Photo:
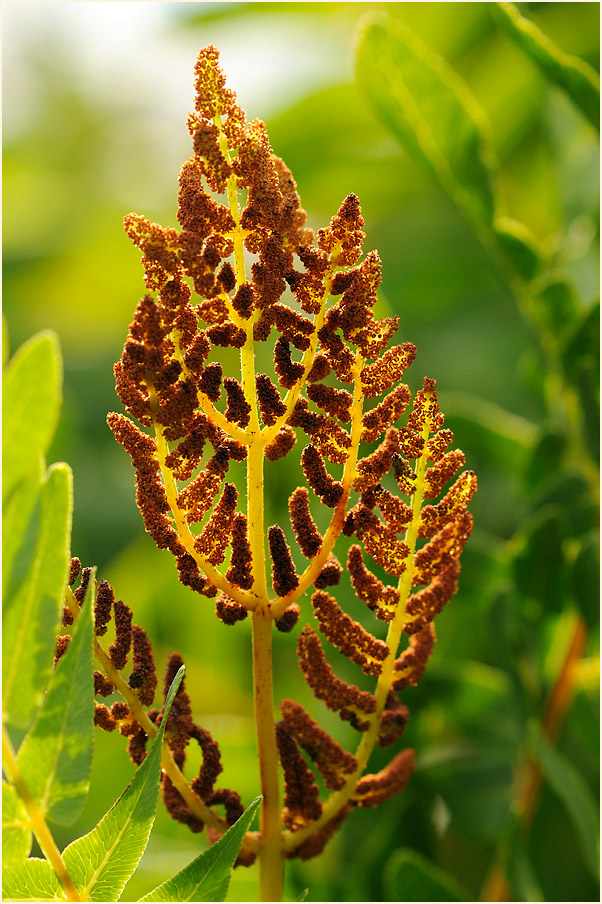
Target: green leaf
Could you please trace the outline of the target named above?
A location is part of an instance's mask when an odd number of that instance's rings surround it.
[[[521,546],[513,561],[513,569],[516,586],[525,597],[539,601],[547,613],[560,610],[564,602],[565,566],[563,550],[564,532],[559,511],[554,508],[546,508],[536,513],[523,527],[517,541]]]
[[[2,860],[5,865],[17,863],[26,859],[31,849],[32,835],[26,810],[14,787],[3,780],[2,785]]]
[[[3,384],[3,501],[7,498],[21,479],[33,468],[48,449],[56,428],[62,397],[62,360],[57,336],[52,332],[42,332],[33,337],[18,350],[6,368]]]
[[[437,789],[445,803],[450,816],[450,831],[456,831],[476,843],[494,843],[499,835],[500,828],[508,814],[512,801],[513,788],[512,762],[507,741],[502,743],[501,733],[505,731],[510,739],[515,730],[512,724],[513,714],[501,715],[507,724],[493,727],[498,737],[480,740],[484,731],[472,728],[472,735],[477,739],[469,747],[460,741],[444,742],[441,749],[432,745],[425,763],[421,757],[421,766],[428,778],[429,785]],[[393,896],[392,900],[405,900]],[[499,706],[494,712],[499,713]]]
[[[567,439],[565,434],[557,428],[551,428],[547,430],[542,430],[527,460],[524,475],[524,483],[529,496],[543,489],[556,479],[563,469],[563,457],[567,447]]]
[[[544,739],[539,728],[535,723],[531,723],[529,730],[529,740],[535,755],[542,769],[543,774],[551,788],[564,805],[580,839],[581,849],[586,864],[596,881],[599,876],[599,830],[598,809],[592,793],[581,775],[566,757]]]
[[[600,571],[599,538],[596,532],[593,531],[583,539],[571,570],[570,583],[574,598],[586,622],[593,630],[597,630],[600,614]]]
[[[537,428],[529,421],[504,409],[488,400],[466,393],[442,391],[440,395],[442,407],[446,414],[446,422],[457,435],[462,437],[465,447],[488,463],[493,464],[502,470],[513,473],[522,462],[537,433]]]
[[[420,901],[425,902],[456,901],[469,901],[473,899],[454,877],[414,850],[407,848],[403,848],[393,853],[385,866],[383,880],[387,901]]]
[[[4,605],[17,591],[28,571],[36,544],[39,528],[39,499],[44,478],[44,463],[40,461],[37,469],[32,471],[19,485],[3,507],[2,580]]]
[[[4,368],[8,361],[10,354],[10,340],[8,326],[4,313],[2,316],[2,367]]]
[[[57,664],[51,676],[48,689],[34,723],[18,751],[18,765],[28,789],[44,816],[64,825],[71,825],[81,813],[88,793],[93,748],[94,732],[93,637],[92,630],[93,580],[91,580],[67,650]]]
[[[581,361],[576,377],[576,396],[581,408],[583,421],[583,429],[585,444],[593,462],[598,462],[600,454],[600,384],[598,362],[591,359]],[[593,475],[593,481],[597,481],[598,474]]]
[[[161,726],[144,761],[138,769],[132,782],[116,803],[105,815],[90,833],[72,842],[63,853],[64,862],[82,898],[88,901],[116,901],[138,864],[146,846],[154,820],[158,794],[163,737],[170,708],[185,671],[183,666],[174,678],[167,697]]]
[[[530,58],[549,80],[566,92],[566,93],[597,130],[600,126],[600,87],[599,76],[591,66],[580,58],[564,52],[532,22],[521,15],[514,4],[505,2],[496,3],[498,19],[508,34]]]
[[[535,237],[525,225],[515,220],[505,217],[497,217],[494,224],[494,231],[499,244],[503,252],[517,273],[527,281],[532,280],[542,268],[544,261],[543,249],[539,246]]]
[[[505,858],[505,869],[515,900],[520,901],[536,902],[545,900],[537,879],[533,866],[529,858],[527,840],[519,820],[515,818],[509,840],[507,854]]]
[[[70,468],[63,462],[49,468],[37,499],[34,484],[28,481],[21,488],[9,506],[9,524],[5,525],[4,536],[15,530],[21,535],[9,539],[9,572],[4,581],[3,623],[3,716],[16,728],[27,729],[36,710],[50,672],[68,567],[72,511],[72,476]],[[25,510],[19,510],[18,502],[23,502]]]
[[[574,289],[566,280],[553,275],[549,277],[545,285],[538,293],[535,298],[535,303],[549,330],[556,336],[564,333],[575,320],[579,312],[579,302]]]
[[[3,900],[22,901],[65,901],[60,884],[50,865],[46,860],[32,858],[25,860],[22,864],[4,866],[2,872],[2,886]]]
[[[384,17],[367,24],[360,39],[357,62],[358,79],[378,116],[413,157],[428,167],[440,185],[458,207],[467,212],[473,221],[489,226],[493,223],[496,204],[494,183],[496,166],[490,146],[487,122],[483,112],[465,84],[448,64],[402,24]]]
[[[247,809],[232,827],[218,840],[181,871],[139,900],[145,902],[224,901],[228,890],[232,868],[241,847],[244,836],[263,798],[258,797]]]
[[[562,520],[569,537],[580,537],[599,526],[599,507],[593,495],[590,484],[581,476],[568,471],[558,477],[557,481],[542,489],[542,493],[536,501],[539,508],[554,507],[562,512]]]
[[[580,319],[575,323],[567,340],[562,355],[563,369],[568,378],[577,381],[583,360],[591,360],[599,364],[600,330],[600,307],[599,300],[582,313]]]

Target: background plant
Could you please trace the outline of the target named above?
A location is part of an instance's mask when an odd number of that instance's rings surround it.
[[[418,717],[409,728],[408,743],[428,751],[401,807],[388,805],[388,818],[362,820],[362,845],[351,822],[326,854],[318,876],[309,867],[293,878],[296,890],[312,885],[312,897],[342,899],[395,897],[399,862],[408,863],[396,850],[408,844],[461,878],[478,895],[491,862],[511,796],[513,767],[527,714],[540,713],[566,655],[566,611],[558,610],[577,597],[597,602],[589,492],[582,489],[582,466],[557,453],[564,428],[543,404],[546,368],[505,282],[499,281],[471,229],[437,188],[428,169],[406,156],[370,111],[353,80],[349,51],[358,16],[373,4],[224,4],[216,11],[208,6],[152,4],[163,9],[161,33],[193,55],[201,43],[219,43],[231,72],[230,47],[241,57],[250,33],[272,60],[284,38],[307,28],[315,37],[321,84],[308,85],[290,109],[281,100],[267,124],[274,147],[294,171],[312,226],[327,220],[351,184],[360,197],[373,244],[385,259],[384,292],[390,308],[400,308],[403,333],[420,347],[422,371],[435,373],[455,394],[441,397],[452,426],[479,475],[480,495],[474,500],[478,527],[465,558],[462,596],[452,617],[442,616],[438,650],[424,683],[409,704]],[[161,565],[140,535],[128,471],[100,424],[112,404],[111,370],[139,279],[127,240],[113,229],[126,208],[142,208],[151,219],[173,223],[173,182],[168,175],[188,153],[169,144],[173,165],[167,165],[165,137],[180,133],[180,122],[191,104],[184,91],[172,125],[153,119],[152,140],[135,104],[123,107],[123,79],[109,97],[110,76],[91,83],[66,26],[46,24],[41,43],[31,22],[28,46],[7,40],[22,56],[6,62],[19,109],[19,123],[5,113],[5,307],[15,347],[36,329],[50,325],[59,331],[67,359],[65,416],[50,457],[73,461],[80,500],[74,516],[83,560],[112,565],[105,573],[149,628],[159,658],[175,647],[188,654],[169,614],[157,602],[173,587],[170,564]],[[581,298],[560,332],[572,335],[571,360],[596,363],[586,314],[596,288],[597,147],[593,128],[493,18],[494,4],[383,5],[393,18],[401,20],[444,57],[468,83],[490,121],[509,216],[528,225]],[[576,831],[552,785],[545,782],[526,851],[546,899],[591,899],[597,886],[585,867]],[[229,743],[222,747],[234,781],[242,792],[246,775],[235,773],[251,735],[250,707],[241,676],[247,672],[243,639],[231,639],[229,691],[232,703],[224,722],[206,689],[212,686],[222,653],[209,633],[203,661],[187,674],[191,695],[201,711],[228,727]],[[586,619],[590,626],[584,660],[576,671],[574,703],[556,745],[597,794],[596,606]],[[566,52],[574,52],[597,66],[598,7],[595,4],[534,4],[522,9]],[[93,769],[104,778],[81,819],[90,828],[123,789],[131,773],[124,754],[112,760],[101,740]],[[183,826],[181,833],[159,815],[158,836],[178,836],[173,861],[180,866],[192,857]],[[261,104],[241,98],[251,116],[264,114],[270,93],[265,85]],[[151,205],[128,192],[139,184],[156,186]],[[489,402],[477,420],[460,392]],[[247,898],[247,874],[235,875],[232,897]],[[357,872],[338,869],[339,858],[353,850]],[[586,566],[577,573],[563,554],[579,553]],[[149,30],[129,52],[144,46],[142,61],[153,44]],[[499,588],[495,622],[490,619],[492,590]],[[189,609],[185,597],[172,590],[173,606]],[[287,66],[295,59],[296,42],[288,42]],[[510,653],[500,651],[499,637],[509,638]]]

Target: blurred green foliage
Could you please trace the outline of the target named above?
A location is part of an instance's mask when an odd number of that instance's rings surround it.
[[[438,620],[438,646],[423,682],[404,695],[412,715],[405,740],[417,749],[418,767],[407,791],[378,811],[353,815],[319,861],[289,864],[287,894],[294,901],[307,886],[310,900],[410,900],[411,886],[439,901],[445,887],[478,899],[492,862],[500,861],[516,900],[598,900],[598,887],[582,822],[599,790],[597,488],[598,416],[598,137],[576,78],[568,89],[547,57],[525,40],[514,7],[489,3],[65,3],[5,4],[4,308],[12,350],[42,327],[57,330],[66,361],[62,422],[48,458],[68,460],[75,473],[74,553],[112,583],[153,638],[160,668],[171,648],[183,654],[196,720],[214,732],[223,748],[226,784],[239,790],[247,804],[256,795],[248,624],[226,629],[176,581],[171,562],[142,531],[129,463],[105,427],[105,414],[117,406],[111,373],[143,283],[136,253],[121,230],[121,219],[131,208],[165,225],[175,225],[177,168],[190,153],[184,119],[192,103],[191,72],[198,48],[210,42],[221,48],[223,68],[249,115],[265,119],[274,150],[291,167],[312,227],[324,226],[350,191],[361,197],[368,248],[377,247],[383,261],[382,311],[400,315],[401,337],[417,343],[419,353],[408,379],[416,389],[424,373],[437,379],[448,424],[479,478],[473,537],[466,550],[459,594]],[[599,5],[562,2],[520,4],[520,10],[563,52],[598,68]],[[199,840],[159,811],[149,848],[125,896],[133,900],[193,859]],[[133,773],[123,745],[114,736],[97,736],[91,799],[76,826],[56,836],[61,846],[94,825]],[[586,647],[572,677],[572,700],[552,745],[533,744],[530,724],[541,720],[580,619],[587,623]],[[529,832],[520,827],[516,775],[529,756],[540,758],[545,780]],[[303,694],[291,637],[282,636],[275,652],[278,697]],[[410,104],[423,113],[436,140],[431,159],[411,128]],[[230,900],[253,900],[256,876],[253,868],[234,872]],[[556,768],[565,761],[586,801],[576,815]],[[284,491],[268,501],[268,522],[283,521]],[[287,458],[273,472],[274,487],[295,480]],[[325,726],[347,741],[346,729],[327,719]],[[439,153],[452,163],[449,174],[433,163]],[[573,61],[572,66],[592,81],[591,69]]]

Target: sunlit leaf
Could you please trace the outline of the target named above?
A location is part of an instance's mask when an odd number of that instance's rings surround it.
[[[544,262],[542,249],[538,244],[536,239],[524,224],[506,217],[497,217],[494,226],[494,231],[500,247],[516,272],[524,279],[528,281],[534,278],[542,267]]]
[[[174,679],[166,699],[164,715],[160,728],[144,761],[138,769],[132,782],[116,803],[105,815],[91,832],[71,843],[63,853],[64,862],[83,900],[96,901],[116,901],[139,862],[147,843],[155,816],[159,785],[162,744],[166,723],[170,708],[184,673],[183,666]]]
[[[3,384],[3,500],[7,499],[17,484],[36,464],[46,452],[53,437],[61,404],[62,390],[62,359],[56,335],[51,332],[42,332],[32,338],[17,351],[6,368]]]
[[[71,825],[82,811],[88,791],[94,739],[94,704],[92,624],[91,608],[92,584],[91,580],[67,651],[58,662],[51,676],[48,689],[33,726],[21,745],[18,755],[18,765],[29,791],[44,816],[65,825]]]
[[[60,884],[48,861],[36,858],[26,859],[23,863],[4,866],[2,870],[2,886],[3,900],[22,901],[65,901]]]
[[[17,728],[28,728],[48,679],[54,650],[56,630],[67,573],[70,542],[72,503],[72,476],[70,468],[64,462],[52,466],[47,473],[39,498],[35,499],[35,489],[30,486],[23,489],[23,498],[28,508],[26,517],[20,518],[11,505],[11,524],[21,531],[20,538],[11,537],[11,570],[4,582],[3,623],[3,710],[6,719]]]
[[[3,781],[2,786],[2,860],[4,865],[17,863],[26,859],[31,849],[32,836],[26,811],[14,787]]]
[[[490,147],[484,114],[465,84],[446,62],[438,56],[404,25],[392,20],[380,19],[366,25],[360,40],[357,63],[358,79],[378,115],[412,156],[427,165],[443,189],[456,204],[480,224],[492,225],[495,209],[495,164]]]
[[[580,847],[586,864],[595,879],[599,878],[599,826],[598,809],[593,796],[582,776],[568,759],[545,739],[536,725],[531,723],[529,737],[532,748],[541,767],[545,778],[554,792],[564,805],[580,839]]]
[[[404,848],[394,852],[386,863],[383,879],[386,891],[386,900],[395,901],[430,902],[453,901],[470,901],[471,897],[455,878],[418,852],[408,848]]]
[[[10,340],[8,326],[5,316],[2,314],[2,367],[4,368],[8,361],[10,354]]]
[[[215,843],[177,874],[140,899],[145,902],[224,901],[228,890],[232,868],[241,846],[245,834],[261,802],[261,798],[257,798],[247,809],[235,824]]]
[[[509,35],[540,69],[549,80],[564,90],[575,104],[598,130],[600,125],[600,86],[598,73],[587,63],[578,57],[565,53],[531,21],[523,17],[513,3],[500,2],[496,4],[499,20]]]

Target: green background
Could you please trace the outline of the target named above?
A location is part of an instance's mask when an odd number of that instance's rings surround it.
[[[111,378],[136,301],[144,291],[138,254],[121,229],[122,216],[132,209],[165,226],[175,225],[177,173],[191,150],[184,119],[193,102],[192,71],[198,48],[212,42],[220,49],[222,65],[248,116],[265,119],[274,150],[292,169],[311,227],[325,226],[349,191],[359,195],[366,224],[366,250],[377,247],[384,264],[380,314],[398,313],[401,339],[414,341],[420,351],[407,379],[415,390],[425,374],[437,378],[443,410],[480,483],[472,506],[476,527],[463,559],[460,593],[438,620],[438,646],[421,686],[403,694],[412,714],[406,742],[417,749],[418,769],[407,791],[375,812],[354,813],[318,861],[288,866],[287,897],[294,900],[309,886],[309,900],[405,900],[413,893],[401,882],[400,849],[411,847],[454,876],[476,900],[495,851],[508,849],[517,884],[546,900],[597,900],[597,884],[585,867],[579,836],[558,794],[545,782],[533,829],[515,856],[512,842],[513,777],[531,719],[539,715],[562,662],[579,611],[589,626],[585,656],[576,675],[574,704],[559,736],[558,749],[580,773],[593,796],[598,793],[597,611],[595,509],[579,463],[565,454],[563,417],[545,397],[547,376],[532,327],[522,317],[506,281],[497,273],[470,226],[419,163],[411,159],[376,114],[354,73],[358,29],[363,16],[381,11],[406,24],[460,73],[488,115],[506,212],[526,225],[542,244],[550,269],[571,283],[576,299],[571,315],[565,330],[567,354],[596,363],[597,347],[590,330],[578,329],[598,290],[598,144],[594,128],[503,32],[490,3],[4,3],[4,308],[11,350],[42,327],[57,330],[65,359],[65,397],[60,427],[47,459],[69,461],[75,477],[73,552],[111,582],[152,637],[160,670],[172,648],[183,654],[195,716],[222,744],[225,785],[238,789],[247,805],[256,794],[248,623],[226,629],[212,614],[213,605],[179,586],[169,554],[155,550],[135,507],[131,466],[104,423],[107,411],[120,410]],[[560,47],[598,67],[599,4],[533,3],[520,6]],[[121,738],[97,733],[91,798],[74,829],[56,831],[61,846],[91,827],[122,790],[132,772]],[[194,857],[200,840],[160,811],[147,853],[124,897],[133,901]],[[309,704],[294,657],[294,637],[281,637],[275,650],[277,693]],[[284,502],[296,477],[284,467],[274,469],[266,523],[284,522]],[[230,900],[254,899],[254,870],[239,869],[232,880]],[[321,723],[351,746],[355,735],[329,714]],[[374,770],[386,763],[386,752],[375,756]]]

